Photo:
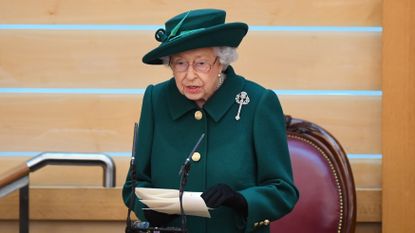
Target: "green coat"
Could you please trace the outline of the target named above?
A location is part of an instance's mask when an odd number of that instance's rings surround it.
[[[227,207],[220,207],[211,211],[211,219],[187,216],[187,225],[189,233],[269,232],[269,226],[264,223],[280,218],[292,210],[298,198],[298,192],[293,183],[292,172],[286,137],[284,116],[278,99],[274,92],[235,74],[231,66],[226,70],[227,78],[223,84],[205,104],[202,109],[179,93],[173,79],[147,88],[144,96],[137,138],[136,159],[137,186],[144,187],[173,188],[178,190],[180,178],[178,174],[181,166],[201,135],[205,132],[205,137],[197,150],[201,155],[201,159],[192,164],[187,184],[185,190],[202,192],[218,183],[225,183],[241,193],[248,202],[248,216],[246,220],[233,210]],[[234,99],[241,91],[245,91],[250,99],[249,103],[241,107],[240,120],[235,119],[239,106]],[[129,173],[123,191],[124,202],[128,204],[131,191],[131,178]],[[145,219],[141,210],[143,205],[137,200],[134,210],[139,219]],[[180,217],[171,224],[180,227]],[[196,119],[197,111],[201,111],[201,119]]]

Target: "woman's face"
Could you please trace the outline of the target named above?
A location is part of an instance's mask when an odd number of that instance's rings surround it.
[[[176,85],[179,91],[187,98],[196,102],[199,107],[202,107],[205,102],[211,97],[218,88],[219,76],[222,70],[222,66],[219,61],[219,59],[214,52],[213,48],[201,48],[187,51],[170,56],[170,66],[172,69]]]

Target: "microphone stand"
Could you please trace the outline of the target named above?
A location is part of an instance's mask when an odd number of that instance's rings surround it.
[[[184,212],[183,203],[182,199],[183,199],[184,186],[185,186],[187,182],[187,178],[190,170],[190,166],[186,166],[182,171],[180,179],[179,196],[180,209],[181,221],[181,229],[183,233],[187,233],[187,229],[186,224],[187,226],[187,220],[186,216]]]
[[[191,165],[191,158],[194,152],[196,151],[199,146],[205,135],[204,132],[200,137],[193,149],[190,153],[188,157],[186,159],[179,172],[180,177],[179,196],[180,211],[181,219],[181,229],[183,233],[187,233],[187,226],[186,228],[187,221],[186,214],[185,216],[183,205],[183,198],[184,188],[187,183],[187,180],[189,173]]]
[[[134,208],[135,196],[136,177],[135,168],[135,156],[136,140],[136,136],[138,132],[138,123],[135,123],[134,128],[133,140],[132,155],[130,163],[131,181],[132,181],[131,185],[132,189],[130,197],[130,200],[128,208],[128,212],[126,222],[126,227],[125,232],[128,233],[134,232],[133,227],[134,223],[131,221],[131,217],[130,217],[132,209]]]

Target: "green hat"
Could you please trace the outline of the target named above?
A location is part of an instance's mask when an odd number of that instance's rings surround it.
[[[172,18],[165,23],[165,29],[158,29],[155,34],[155,39],[162,43],[156,48],[147,53],[142,59],[143,62],[147,64],[162,64],[161,57],[168,56],[185,51],[200,48],[222,46],[237,47],[240,43],[242,39],[246,34],[248,30],[248,25],[240,22],[229,23],[225,23],[226,12],[222,10],[212,9],[200,9],[186,12]]]

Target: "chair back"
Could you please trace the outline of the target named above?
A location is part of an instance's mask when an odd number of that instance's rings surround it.
[[[282,218],[271,223],[271,233],[354,233],[356,217],[356,195],[354,182],[351,168],[346,155],[339,142],[328,132],[319,126],[310,122],[286,116],[288,144],[291,158],[294,180],[300,194],[299,200],[292,212]]]

